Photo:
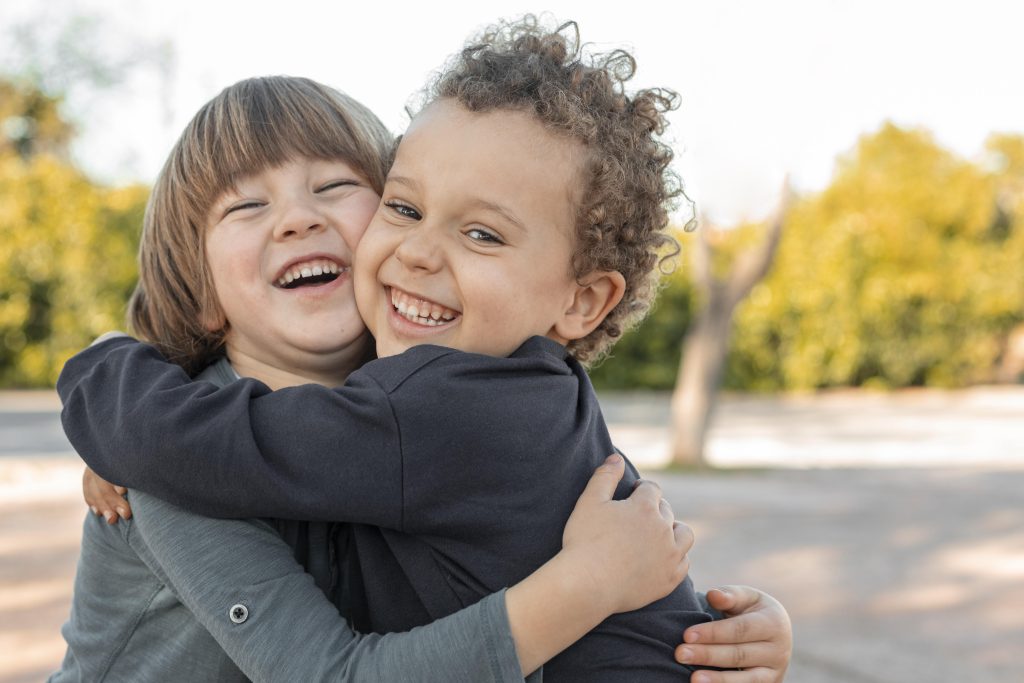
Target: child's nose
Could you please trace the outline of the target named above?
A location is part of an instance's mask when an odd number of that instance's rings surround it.
[[[326,226],[326,220],[324,216],[308,203],[302,202],[296,202],[286,208],[276,225],[274,233],[275,239],[282,240],[301,238],[310,234],[323,231]]]
[[[436,271],[440,268],[442,259],[438,237],[427,226],[421,225],[406,232],[402,241],[395,250],[395,256],[405,267],[411,270]]]

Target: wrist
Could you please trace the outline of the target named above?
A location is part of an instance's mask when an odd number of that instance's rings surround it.
[[[591,571],[587,571],[587,557],[563,550],[524,580],[507,590],[505,596],[510,628],[524,675],[531,673],[584,635],[613,613],[605,590],[600,590]]]
[[[592,552],[587,552],[573,548],[564,548],[549,563],[552,576],[561,584],[560,589],[567,598],[581,605],[586,605],[590,615],[600,621],[621,610],[618,603],[616,590],[622,587],[610,583],[605,571],[607,565],[595,559]]]

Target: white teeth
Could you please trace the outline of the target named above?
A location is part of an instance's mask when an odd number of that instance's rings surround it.
[[[336,274],[347,272],[349,268],[338,264],[328,259],[318,259],[304,264],[292,266],[290,269],[284,272],[277,282],[278,286],[285,286],[294,282],[302,278],[314,277],[326,274]]]
[[[418,324],[426,326],[441,326],[453,320],[458,316],[458,312],[428,301],[411,297],[413,296],[390,287],[392,306],[406,319]]]

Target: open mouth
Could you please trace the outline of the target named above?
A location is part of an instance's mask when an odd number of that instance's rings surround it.
[[[430,327],[440,327],[451,323],[461,316],[460,312],[437,303],[408,293],[393,287],[388,287],[389,293],[393,310],[401,317],[415,324]]]
[[[329,283],[335,280],[341,275],[349,271],[349,267],[341,265],[329,259],[319,258],[297,263],[286,268],[276,281],[276,286],[283,289],[295,289],[303,287],[317,286]]]

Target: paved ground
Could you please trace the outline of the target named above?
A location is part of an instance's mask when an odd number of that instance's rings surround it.
[[[1024,639],[1024,450],[1021,446],[1024,391],[918,395],[912,397],[834,396],[818,402],[734,399],[724,405],[711,445],[714,457],[762,461],[767,453],[796,454],[780,468],[739,469],[687,474],[656,473],[676,511],[694,526],[698,540],[692,555],[693,577],[701,588],[732,581],[758,585],[777,595],[789,609],[795,625],[796,648],[790,683],[947,682],[1021,683],[1024,672],[1019,653]],[[67,454],[49,395],[0,395],[0,683],[40,681],[64,653],[58,627],[66,617],[83,510],[78,495],[79,464]],[[615,400],[607,404],[620,443],[631,438],[656,461],[663,401]],[[864,461],[877,465],[876,451],[893,454],[883,467],[799,468],[794,466],[823,464],[837,451],[847,465],[859,450]],[[962,447],[990,452],[985,459],[950,453],[929,435],[956,431]],[[933,460],[919,442],[932,442]]]

